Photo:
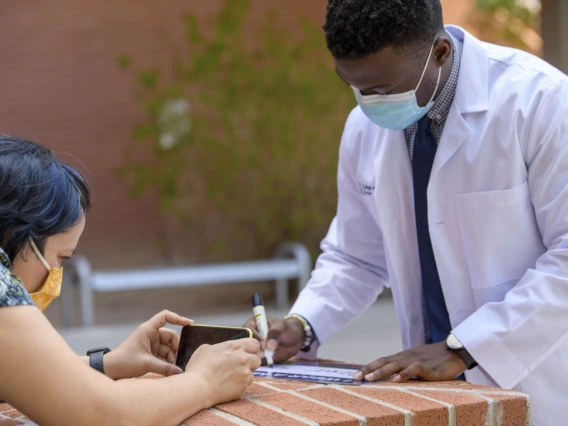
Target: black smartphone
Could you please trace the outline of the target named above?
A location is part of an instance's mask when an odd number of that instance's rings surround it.
[[[222,342],[244,338],[252,338],[253,336],[251,329],[240,327],[216,326],[198,324],[193,324],[182,328],[176,363],[177,366],[184,370],[188,362],[195,351],[198,347],[204,344],[214,345]]]

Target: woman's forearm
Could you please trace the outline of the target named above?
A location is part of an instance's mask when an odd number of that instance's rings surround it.
[[[66,344],[36,307],[11,307],[0,309],[0,339],[7,350],[0,351],[0,396],[37,423],[46,426],[82,425],[87,426],[144,424],[155,425],[177,425],[186,418],[214,403],[211,388],[213,381],[204,381],[198,373],[186,373],[167,378],[114,381],[87,366]]]
[[[127,379],[114,382],[115,386],[107,401],[108,413],[104,420],[106,425],[140,424],[161,426],[178,425],[189,417],[213,404],[210,394],[209,384],[190,373],[185,373],[173,377],[154,379]],[[160,404],[156,403],[160,399]]]

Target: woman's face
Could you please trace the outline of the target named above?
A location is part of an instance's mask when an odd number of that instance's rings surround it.
[[[70,258],[74,253],[85,226],[85,218],[83,217],[79,223],[66,231],[66,232],[49,237],[46,241],[43,255],[48,264],[53,268],[61,267],[64,260]],[[29,293],[33,293],[39,289],[46,279],[49,272],[30,247],[26,252],[26,256],[18,255],[13,261],[13,271],[23,282],[24,286]]]

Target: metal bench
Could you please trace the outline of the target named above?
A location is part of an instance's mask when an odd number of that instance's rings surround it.
[[[305,286],[310,277],[312,266],[311,257],[306,247],[298,243],[285,243],[279,247],[273,259],[259,261],[212,264],[143,270],[107,271],[93,271],[87,259],[82,256],[75,256],[66,266],[66,283],[78,284],[80,290],[81,326],[92,326],[94,322],[93,292],[108,292],[169,287],[181,287],[243,282],[276,281],[276,300],[278,308],[286,309],[289,305],[289,291],[288,280],[297,278],[300,290]],[[73,325],[74,310],[73,292],[62,291],[62,302],[63,325],[67,327]]]

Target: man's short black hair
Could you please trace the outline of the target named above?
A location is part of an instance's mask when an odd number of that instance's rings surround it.
[[[328,48],[335,59],[357,59],[362,58],[388,47],[392,47],[401,51],[410,51],[435,41],[435,37],[443,28],[443,18],[440,0],[329,0],[324,30]]]

